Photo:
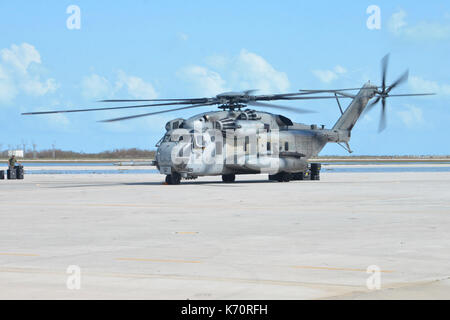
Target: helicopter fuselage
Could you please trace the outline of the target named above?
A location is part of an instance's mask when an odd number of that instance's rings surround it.
[[[289,118],[279,115],[246,109],[248,110],[230,110],[204,113],[188,119],[175,119],[166,124],[166,133],[157,145],[156,164],[161,174],[170,175],[176,173],[186,179],[209,175],[223,175],[261,173],[276,174],[280,172],[293,173],[306,172],[308,168],[308,159],[317,155],[328,141],[348,141],[348,133],[340,130],[328,130],[322,126],[301,124],[292,122]]]

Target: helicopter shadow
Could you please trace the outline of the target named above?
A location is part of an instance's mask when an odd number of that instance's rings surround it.
[[[187,181],[183,182],[182,181],[180,185],[177,186],[190,185],[207,185],[225,187],[231,187],[246,184],[270,183],[273,183],[273,181],[260,180],[245,180],[241,181],[236,181],[232,183],[226,183],[218,181]],[[125,182],[127,183],[122,183],[122,185],[134,186],[157,185],[169,185],[164,182]]]

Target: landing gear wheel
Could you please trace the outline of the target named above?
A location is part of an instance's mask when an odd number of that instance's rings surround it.
[[[304,180],[304,173],[302,172],[299,172],[292,174],[292,180]]]
[[[275,180],[279,182],[290,182],[293,178],[292,174],[287,172],[280,172],[274,175],[269,175],[269,180]]]
[[[225,174],[227,175],[222,175],[222,178],[223,182],[227,183],[231,183],[234,182],[236,177],[235,174]]]
[[[172,185],[176,185],[180,184],[181,180],[181,175],[179,173],[175,172],[174,171],[171,175],[167,175],[165,180],[167,184]]]
[[[285,182],[290,182],[292,178],[292,177],[291,173],[284,172],[282,176],[282,181]]]

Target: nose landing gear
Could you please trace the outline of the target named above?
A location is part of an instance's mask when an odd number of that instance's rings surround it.
[[[181,180],[181,175],[177,172],[173,172],[169,175],[166,175],[165,182],[169,185],[176,185],[180,184]]]

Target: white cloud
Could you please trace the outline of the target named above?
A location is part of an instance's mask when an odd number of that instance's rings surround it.
[[[220,70],[225,70],[226,68],[230,63],[231,62],[229,58],[225,56],[221,55],[213,55],[206,58],[206,63],[211,67]]]
[[[183,79],[191,83],[198,94],[208,96],[214,96],[222,92],[230,90],[226,87],[226,83],[219,73],[210,70],[204,67],[198,66],[189,66],[184,68],[179,72],[179,76]]]
[[[405,104],[406,109],[402,111],[398,111],[397,114],[405,125],[409,127],[415,125],[424,123],[423,114],[422,109],[413,105],[407,104]]]
[[[110,98],[113,93],[113,89],[110,83],[107,79],[96,74],[92,74],[83,78],[81,84],[81,89],[82,95],[86,98],[91,99]]]
[[[448,84],[439,84],[438,82],[424,79],[418,76],[411,76],[409,79],[409,85],[414,92],[420,93],[424,92],[425,93],[435,93],[441,95],[450,95],[450,85]]]
[[[184,68],[179,72],[179,76],[183,79],[191,83],[198,94],[209,96],[213,96],[226,91],[235,91],[252,89],[256,89],[263,93],[285,92],[289,89],[290,84],[286,73],[277,70],[262,57],[246,50],[242,49],[239,55],[231,58],[220,55],[215,55],[207,58],[206,62],[213,70],[203,66],[189,66]]]
[[[116,75],[114,86],[110,80],[97,74],[92,74],[83,78],[81,82],[82,95],[89,99],[99,99],[110,98],[116,95],[123,95],[125,99],[125,90],[127,95],[137,99],[149,99],[156,98],[157,94],[152,84],[146,82],[141,78],[134,76],[127,75],[123,70],[119,70]]]
[[[124,72],[120,70],[118,73],[118,79],[116,83],[116,89],[120,89],[123,87],[127,89],[128,94],[135,98],[140,99],[152,99],[157,97],[157,94],[152,84],[146,82],[141,78],[134,76],[129,76]]]
[[[0,49],[0,102],[11,102],[15,97],[21,93],[34,96],[42,96],[55,91],[58,87],[57,82],[51,78],[41,80],[41,69],[32,67],[42,65],[41,58],[39,53],[34,46],[27,43],[19,45],[14,44],[9,48]]]
[[[329,83],[339,78],[339,76],[346,73],[348,71],[343,67],[339,65],[338,65],[333,68],[333,70],[314,70],[312,71],[315,76],[321,81],[325,83]]]
[[[187,41],[189,38],[190,37],[186,34],[181,32],[179,33],[178,34],[178,38],[183,41]]]
[[[395,35],[400,37],[404,37],[409,39],[422,40],[441,40],[446,39],[450,37],[450,24],[443,24],[435,22],[422,21],[415,25],[409,25],[406,21],[407,14],[404,10],[400,9],[399,11],[393,14],[390,18],[388,23],[388,27],[389,31]]]
[[[243,49],[240,53],[233,68],[233,77],[239,88],[244,89],[258,89],[262,92],[284,92],[288,90],[290,86],[290,84],[286,73],[277,70],[273,67],[262,57],[256,54]]]

